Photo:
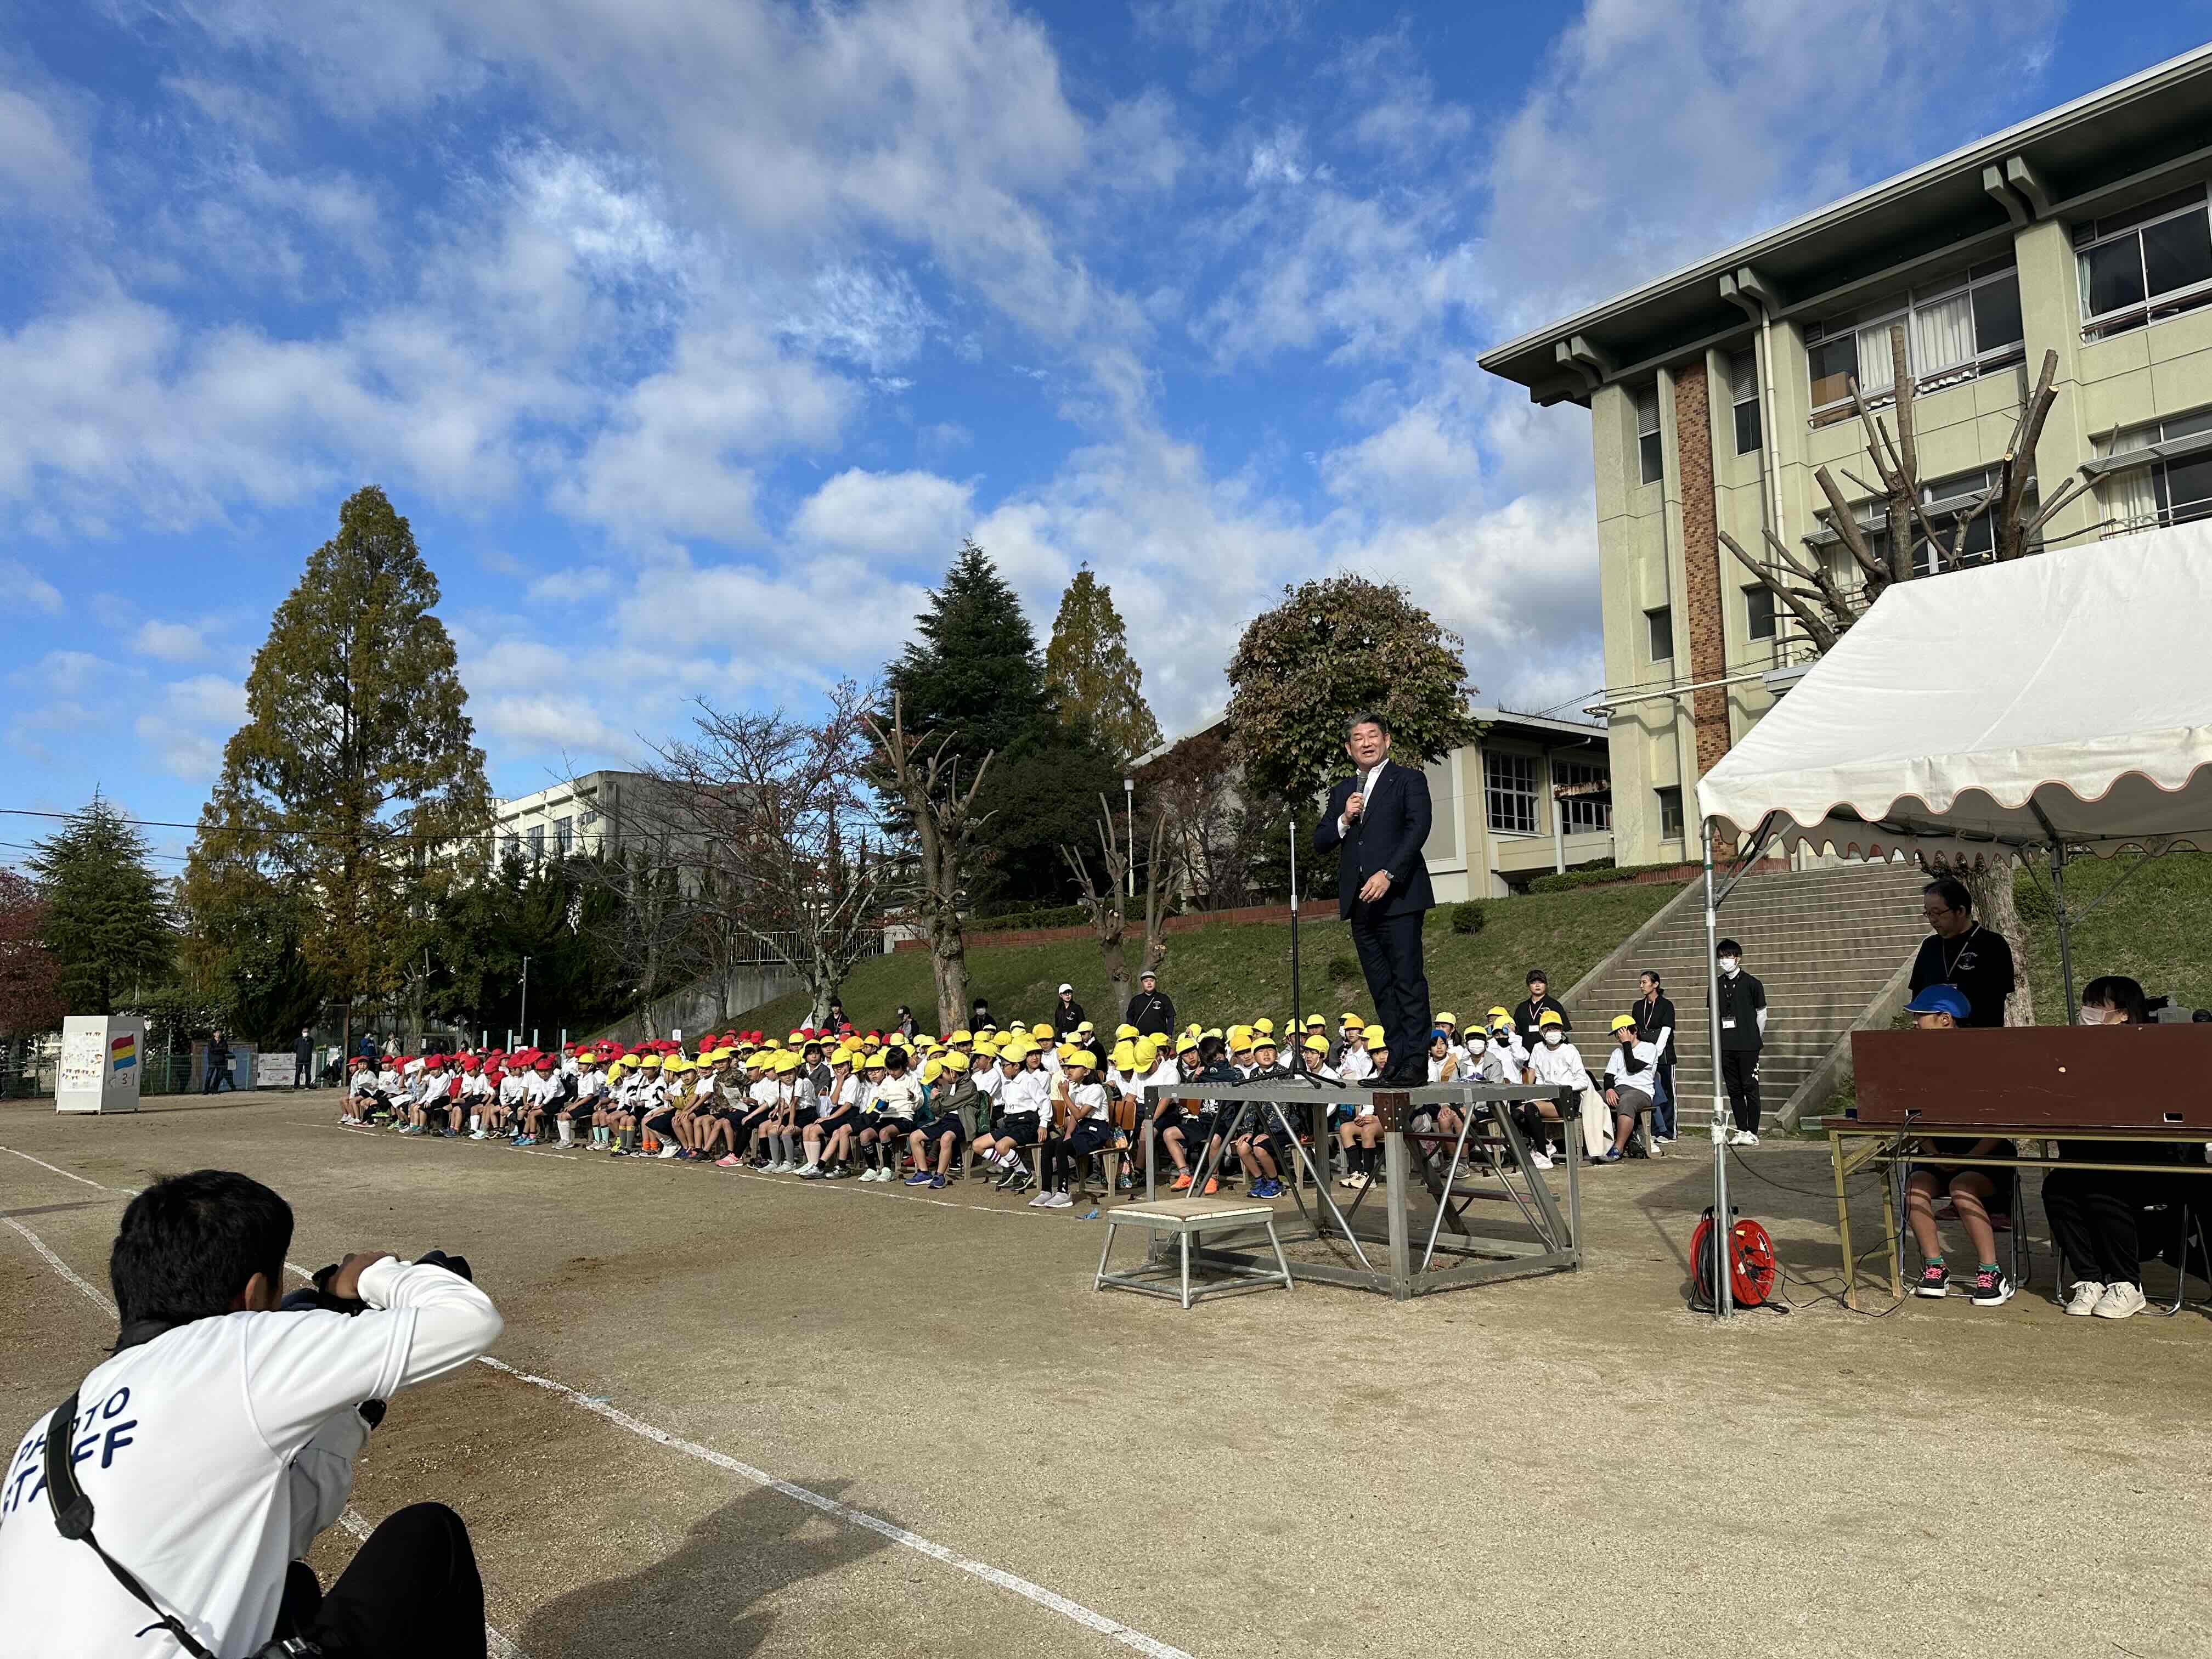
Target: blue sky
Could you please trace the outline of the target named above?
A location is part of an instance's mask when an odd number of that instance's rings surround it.
[[[963,533],[995,555],[1044,630],[1066,580],[1085,560],[1113,586],[1162,726],[1175,732],[1218,713],[1237,632],[1287,583],[1340,568],[1405,581],[1464,637],[1482,698],[1540,708],[1600,684],[1586,417],[1486,380],[1474,356],[1522,328],[2197,44],[2212,8],[1753,0],[1383,7],[1288,0],[748,3],[746,0],[107,0],[81,5],[0,3],[0,568],[15,625],[0,693],[9,807],[70,808],[98,786],[149,818],[196,816],[270,612],[359,483],[386,488],[438,574],[495,790],[517,794],[677,730],[687,700],[796,704],[888,659]],[[0,860],[38,831],[0,819]]]

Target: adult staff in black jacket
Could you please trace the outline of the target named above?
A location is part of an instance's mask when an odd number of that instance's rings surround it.
[[[1767,1020],[1767,1000],[1762,982],[1741,969],[1742,947],[1733,939],[1723,939],[1717,946],[1721,1077],[1729,1100],[1734,1125],[1726,1136],[1731,1144],[1757,1146],[1761,1112],[1758,1069]]]
[[[1172,1000],[1158,990],[1155,972],[1148,969],[1139,975],[1139,992],[1128,1002],[1123,1021],[1135,1028],[1139,1036],[1172,1036],[1176,1030],[1176,1011]]]
[[[1383,1082],[1425,1084],[1431,1009],[1423,958],[1423,921],[1436,902],[1422,852],[1431,826],[1431,805],[1425,772],[1389,761],[1392,738],[1387,720],[1374,711],[1361,711],[1346,724],[1346,751],[1358,771],[1334,787],[1311,843],[1317,852],[1341,845],[1339,880],[1340,915],[1347,921],[1366,983],[1386,1035],[1391,1062]]]

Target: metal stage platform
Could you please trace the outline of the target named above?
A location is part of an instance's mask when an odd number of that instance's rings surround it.
[[[1240,1134],[1278,1133],[1293,1145],[1298,1179],[1288,1183],[1301,1219],[1279,1223],[1277,1234],[1285,1246],[1319,1242],[1330,1260],[1289,1261],[1293,1279],[1376,1291],[1398,1300],[1498,1279],[1576,1268],[1581,1264],[1579,1094],[1571,1088],[1455,1084],[1405,1087],[1313,1086],[1279,1079],[1261,1084],[1172,1085],[1146,1089],[1139,1125],[1146,1200],[1158,1197],[1162,1158],[1154,1123],[1165,1103],[1222,1103],[1218,1143],[1224,1151]],[[1343,1205],[1330,1179],[1331,1111],[1341,1104],[1372,1113],[1382,1121],[1382,1180],[1361,1188]],[[1564,1127],[1565,1213],[1507,1106],[1537,1100],[1553,1104]],[[1273,1268],[1273,1255],[1208,1245],[1199,1259],[1230,1269]],[[1194,1149],[1194,1194],[1202,1194],[1220,1158],[1210,1147]],[[1446,1109],[1460,1120],[1455,1133],[1437,1127]],[[1303,1118],[1310,1140],[1302,1141],[1295,1127]]]

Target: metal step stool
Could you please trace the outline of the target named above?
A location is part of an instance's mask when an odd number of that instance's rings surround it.
[[[1126,1205],[1105,1212],[1106,1236],[1093,1290],[1114,1286],[1179,1301],[1187,1310],[1195,1300],[1278,1285],[1288,1291],[1293,1281],[1275,1229],[1275,1210],[1267,1203],[1226,1198],[1183,1197]],[[1255,1225],[1263,1226],[1278,1267],[1276,1271],[1240,1265],[1213,1264],[1221,1277],[1194,1287],[1190,1278],[1193,1235],[1241,1231]],[[1164,1234],[1180,1240],[1180,1279],[1175,1264],[1150,1262],[1132,1273],[1109,1273],[1108,1265],[1117,1227],[1145,1228],[1155,1240]]]

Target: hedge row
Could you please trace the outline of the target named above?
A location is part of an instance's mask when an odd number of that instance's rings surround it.
[[[1680,870],[1683,866],[1680,860],[1659,863],[1625,866],[1592,867],[1541,876],[1528,882],[1527,890],[1532,893],[1560,892],[1588,886],[1614,884],[1658,872]]]

